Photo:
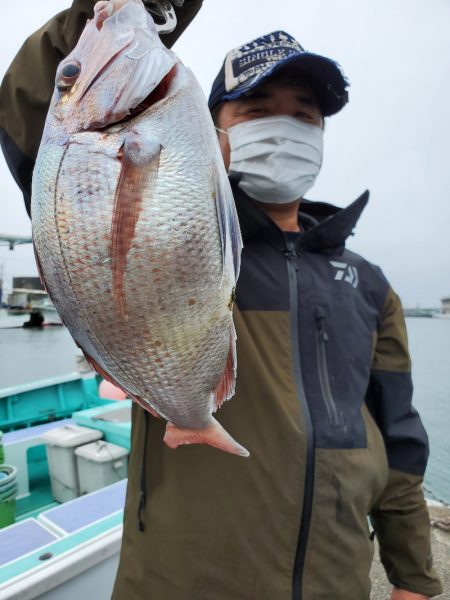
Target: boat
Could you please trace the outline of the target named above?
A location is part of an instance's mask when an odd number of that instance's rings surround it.
[[[27,600],[35,598],[46,600],[89,598],[104,600],[110,599],[118,563],[122,534],[123,511],[127,481],[123,476],[103,487],[66,500],[55,497],[58,482],[52,469],[51,452],[48,447],[48,438],[58,432],[83,427],[97,437],[103,436],[104,442],[122,448],[125,455],[129,451],[131,427],[131,400],[116,401],[100,398],[98,391],[100,378],[92,372],[82,374],[76,372],[65,376],[0,390],[0,428],[3,432],[4,461],[17,469],[17,491],[15,522],[0,528],[0,600]]]
[[[44,326],[51,325],[63,325],[62,321],[58,313],[56,308],[50,300],[47,294],[39,302],[33,302],[30,307],[32,312],[40,313],[44,319],[43,324]]]
[[[411,317],[432,318],[438,310],[434,308],[404,308],[404,313],[405,317]]]
[[[27,328],[34,327],[38,328],[49,326],[62,326],[63,324],[56,308],[51,301],[46,291],[29,288],[14,288],[8,298],[10,302],[7,312],[7,316],[22,316],[29,319],[22,324],[15,327],[23,326]]]

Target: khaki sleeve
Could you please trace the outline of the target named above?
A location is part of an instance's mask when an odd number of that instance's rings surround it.
[[[74,0],[70,8],[56,15],[26,40],[8,69],[2,82],[0,94],[0,140],[5,157],[12,174],[23,193],[28,213],[30,203],[32,170],[39,146],[50,101],[53,92],[55,75],[58,64],[75,46],[88,18],[92,17],[95,0]],[[174,32],[160,38],[168,46],[172,46],[201,8],[202,0],[185,0],[184,6],[175,8],[177,15],[177,27]]]
[[[442,593],[442,586],[434,570],[431,549],[429,516],[422,489],[422,478],[391,469],[387,486],[378,501],[371,514],[371,520],[379,542],[380,550],[380,558],[390,582],[399,588],[433,597]]]
[[[383,435],[390,469],[387,486],[374,507],[370,515],[380,546],[380,557],[390,581],[393,585],[406,590],[430,596],[442,594],[442,587],[432,565],[429,516],[422,489],[422,483],[428,457],[428,439],[419,415],[412,405],[413,386],[412,385],[406,328],[401,304],[397,295],[390,289],[385,303],[376,343],[367,403]]]

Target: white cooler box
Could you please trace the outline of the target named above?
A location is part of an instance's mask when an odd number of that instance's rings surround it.
[[[98,441],[76,448],[75,453],[77,457],[78,471],[81,494],[86,494],[112,484],[127,477],[128,473],[128,450],[120,446],[104,441]]]
[[[103,436],[101,431],[75,425],[67,425],[62,427],[51,430],[42,435],[42,438],[46,444],[47,455],[48,461],[52,492],[54,499],[58,502],[65,502],[80,496],[80,491],[76,459],[74,452],[76,448],[84,444],[97,440]]]

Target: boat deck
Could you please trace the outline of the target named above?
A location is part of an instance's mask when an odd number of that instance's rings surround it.
[[[16,523],[0,529],[0,600],[26,600],[36,598],[42,600],[77,599],[81,596],[90,597],[90,585],[101,580],[101,586],[96,592],[96,600],[107,600],[110,596],[117,566],[122,534],[123,511],[127,483],[125,479],[60,504],[53,498],[45,441],[42,436],[53,429],[71,425],[80,425],[102,431],[104,441],[130,449],[131,401],[108,401],[98,398],[96,380],[69,376],[63,379],[41,382],[40,386],[32,385],[0,390],[0,417],[10,425],[10,430],[3,435],[5,462],[17,467],[18,495],[16,502]],[[58,401],[59,414],[70,412],[71,417],[43,423],[33,423],[32,406],[47,406]],[[74,412],[70,411],[70,407],[79,408]]]
[[[111,556],[117,555],[120,548],[123,516],[127,480],[122,480],[98,491],[85,495],[43,512],[36,519],[29,518],[0,530],[0,598],[24,598],[24,590],[28,590],[26,598],[40,597],[42,593],[55,585],[73,577],[87,566],[91,567]]]

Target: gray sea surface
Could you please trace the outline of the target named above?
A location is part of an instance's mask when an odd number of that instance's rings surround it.
[[[407,318],[407,324],[413,368],[414,392],[414,404],[421,416],[429,436],[431,451],[425,482],[428,497],[450,503],[450,319],[426,318]],[[6,387],[32,382],[76,371],[76,357],[81,354],[65,327],[49,327],[42,330],[28,330],[20,327],[27,317],[15,317],[7,316],[5,311],[0,310],[0,390]]]

